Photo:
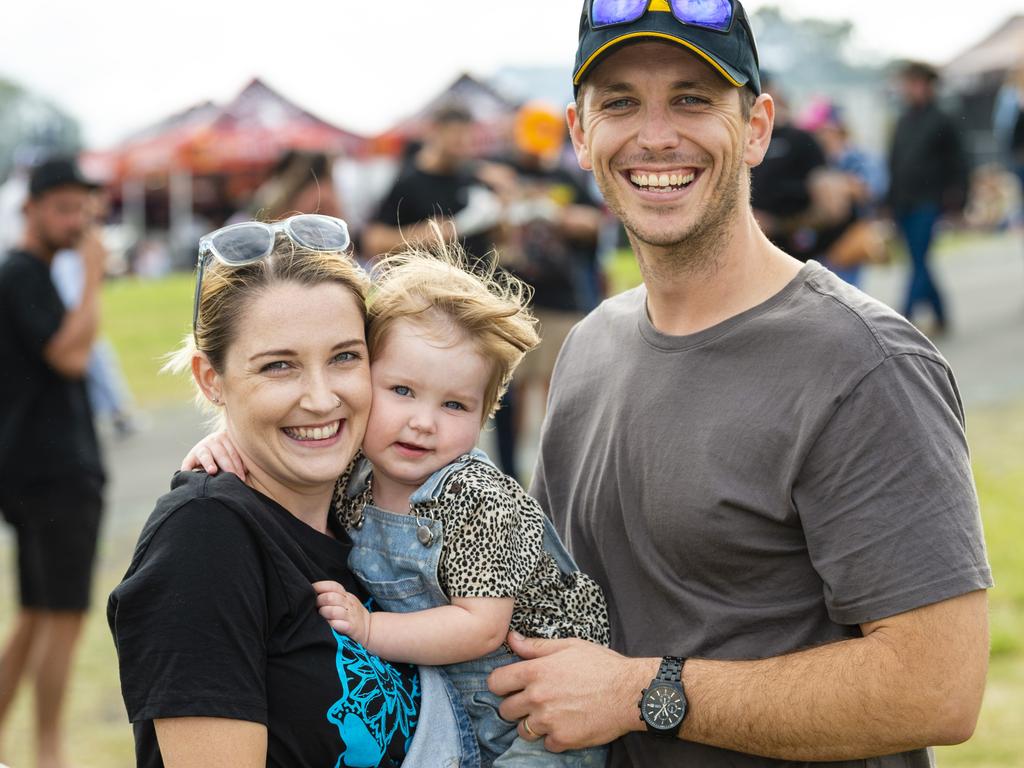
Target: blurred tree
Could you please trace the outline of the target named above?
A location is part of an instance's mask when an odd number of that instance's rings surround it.
[[[0,77],[0,180],[5,179],[16,161],[34,154],[43,154],[59,151],[75,152],[81,148],[81,132],[77,121],[50,101],[25,89],[17,84]]]

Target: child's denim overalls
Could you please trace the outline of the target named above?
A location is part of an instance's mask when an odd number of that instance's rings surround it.
[[[383,610],[394,612],[413,612],[450,604],[440,586],[437,575],[444,534],[441,521],[405,514],[395,514],[367,504],[360,522],[348,529],[353,545],[349,560],[349,566]],[[487,690],[487,676],[496,668],[519,661],[518,657],[503,647],[485,657],[444,667],[447,674],[461,694],[480,743],[482,765],[509,768],[540,766],[569,766],[585,768],[605,765],[607,750],[603,747],[558,754],[547,752],[542,741],[530,742],[517,737],[516,723],[503,720],[497,711],[502,699]],[[432,475],[411,497],[410,504],[437,503],[449,477],[475,460],[494,465],[483,451],[475,449]],[[573,573],[578,569],[545,515],[544,520],[544,547],[554,558],[563,573]],[[345,494],[352,499],[364,490],[373,468],[365,458],[353,471]]]

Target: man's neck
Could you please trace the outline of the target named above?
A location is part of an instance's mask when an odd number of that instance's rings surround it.
[[[647,291],[647,309],[652,323],[657,330],[668,335],[688,335],[708,329],[762,303],[776,294],[800,272],[801,264],[770,243],[751,216],[739,222],[728,238],[723,238],[721,250],[698,263],[691,262],[684,269],[673,265],[666,249],[656,248],[640,242],[633,243]]]
[[[450,176],[455,174],[458,169],[457,165],[448,157],[434,147],[428,144],[422,148],[416,156],[416,165],[418,169],[426,173],[442,176]]]
[[[56,250],[50,247],[45,243],[31,231],[26,231],[23,235],[19,243],[18,247],[48,265],[52,264],[54,258],[56,254]]]

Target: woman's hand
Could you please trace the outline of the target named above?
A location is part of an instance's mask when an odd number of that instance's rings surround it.
[[[241,457],[227,433],[222,430],[205,437],[190,450],[182,462],[181,471],[188,471],[199,468],[203,469],[208,475],[215,475],[221,470],[234,474],[244,480],[247,475],[247,470]]]
[[[357,642],[365,648],[369,649],[371,625],[371,614],[356,596],[346,591],[342,585],[333,581],[322,581],[311,584],[318,595],[317,600],[319,612],[336,632],[346,635]]]

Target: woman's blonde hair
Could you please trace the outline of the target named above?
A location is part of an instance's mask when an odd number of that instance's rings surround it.
[[[440,318],[466,334],[483,357],[492,363],[492,372],[485,389],[482,414],[484,420],[497,411],[500,399],[507,389],[513,373],[525,354],[539,344],[536,321],[527,307],[533,293],[528,285],[492,264],[470,263],[464,251],[456,244],[445,244],[440,229],[435,229],[435,240],[428,244],[406,245],[402,250],[382,257],[372,268],[372,285],[368,305],[368,343],[371,360],[383,349],[394,322],[401,319],[432,325]]]
[[[291,283],[312,287],[327,283],[337,284],[349,290],[355,298],[365,325],[368,278],[365,273],[346,253],[310,250],[295,244],[283,234],[278,234],[272,254],[260,261],[239,266],[229,266],[211,258],[205,266],[195,332],[186,336],[180,348],[169,356],[164,370],[182,372],[191,370],[191,360],[197,351],[205,355],[216,372],[223,373],[228,350],[236,338],[242,316],[253,299],[276,284]],[[207,405],[201,390],[196,396],[200,405]]]

